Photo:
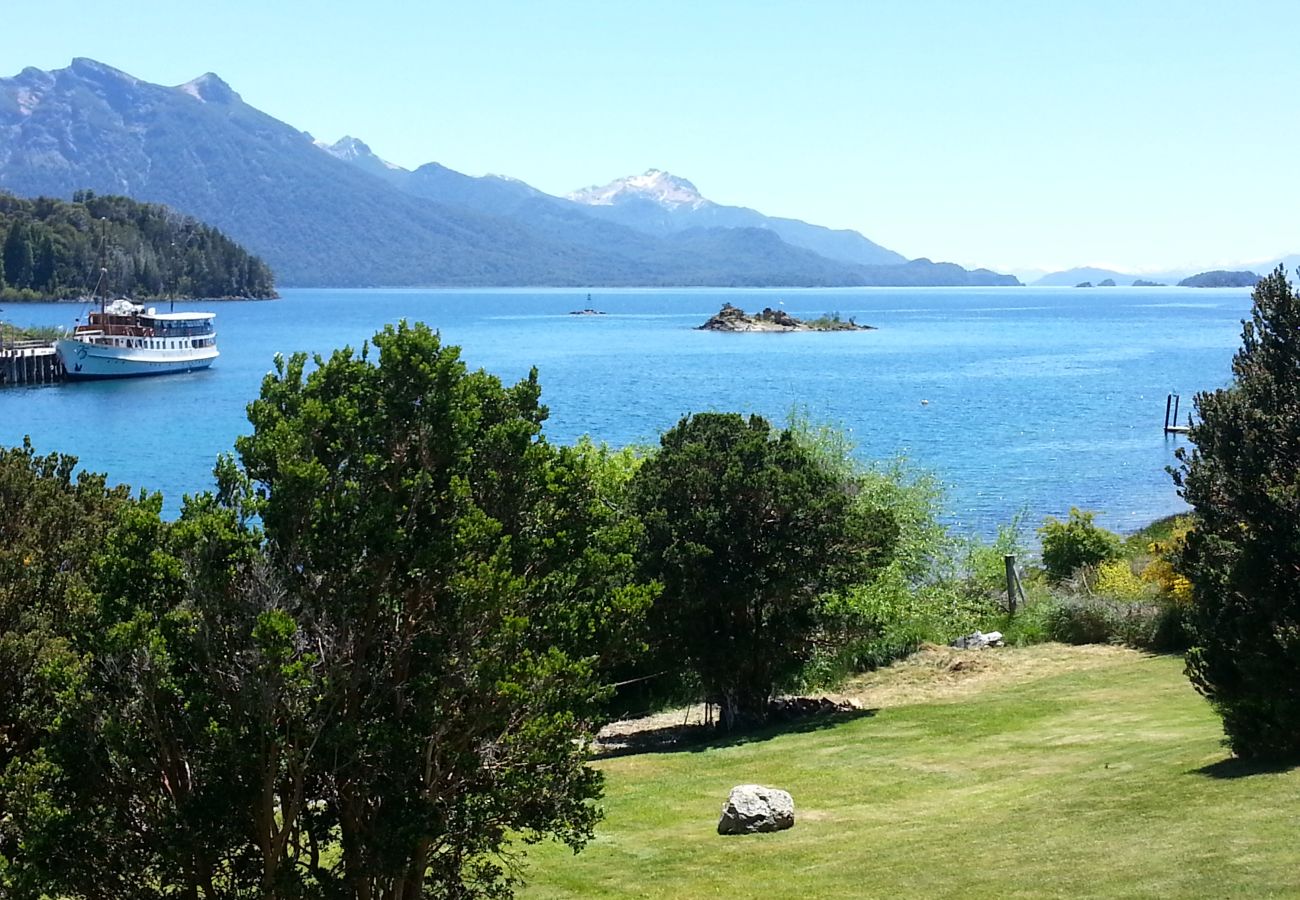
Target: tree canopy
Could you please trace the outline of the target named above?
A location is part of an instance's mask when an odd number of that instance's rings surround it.
[[[69,202],[44,197],[26,200],[0,193],[0,296],[9,301],[77,297],[93,294],[97,286],[106,293],[144,299],[175,298],[268,298],[276,296],[271,269],[216,229],[163,207],[114,196],[101,196],[82,190]],[[107,269],[104,285],[98,285],[101,267]]]
[[[1280,267],[1256,285],[1250,321],[1243,322],[1242,345],[1233,360],[1233,383],[1226,388],[1196,396],[1197,421],[1191,426],[1192,454],[1179,453],[1184,466],[1174,476],[1196,513],[1195,526],[1188,535],[1180,566],[1192,583],[1194,642],[1187,659],[1190,679],[1221,714],[1230,748],[1241,757],[1291,756],[1300,753],[1300,467],[1300,298]]]
[[[93,478],[72,479],[73,460],[15,451],[0,460],[0,528],[16,520],[27,529],[0,548],[0,676],[0,892],[16,897],[353,897],[374,900],[509,895],[518,875],[513,846],[551,836],[581,848],[599,815],[600,775],[586,765],[590,735],[608,690],[605,677],[654,592],[636,580],[631,551],[636,529],[605,502],[607,467],[594,447],[555,449],[541,437],[542,408],[535,374],[508,388],[484,372],[471,372],[427,327],[390,327],[360,352],[341,350],[327,359],[280,358],[249,411],[253,429],[217,467],[218,491],[188,499],[179,521],[164,522],[156,495],[132,499]],[[46,517],[16,518],[30,498],[53,498]]]
[[[776,432],[764,418],[707,412],[687,417],[662,436],[660,449],[637,472],[631,489],[645,530],[642,554],[646,575],[662,583],[664,591],[651,612],[651,632],[662,640],[661,653],[694,673],[729,729],[744,720],[761,721],[774,690],[788,682],[810,657],[818,622],[818,600],[824,593],[860,578],[890,555],[898,528],[887,515],[863,514],[852,502],[855,484],[819,459],[788,430]]]

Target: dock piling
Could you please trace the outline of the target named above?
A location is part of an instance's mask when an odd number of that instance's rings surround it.
[[[1180,395],[1171,393],[1167,395],[1165,417],[1163,430],[1165,434],[1188,434],[1192,426],[1192,416],[1190,411],[1187,416],[1187,425],[1183,426],[1177,424],[1180,410]]]
[[[52,344],[38,341],[21,341],[8,344],[0,351],[0,386],[19,385],[50,384],[63,381],[66,374]]]

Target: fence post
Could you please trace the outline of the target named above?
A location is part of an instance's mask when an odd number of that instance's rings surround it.
[[[1007,585],[1008,611],[1010,615],[1014,616],[1017,609],[1017,577],[1015,571],[1015,554],[1006,554],[1004,558]]]

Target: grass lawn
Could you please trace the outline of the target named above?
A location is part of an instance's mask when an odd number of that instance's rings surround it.
[[[848,691],[874,712],[831,725],[754,736],[741,742],[607,759],[598,764],[606,775],[606,817],[595,840],[577,857],[554,843],[530,849],[525,897],[1026,897],[1031,896],[1300,897],[1300,768],[1253,771],[1228,761],[1217,718],[1183,678],[1181,660],[1114,648],[1042,646],[969,653],[936,649],[860,680]],[[795,797],[796,826],[786,833],[722,838],[715,833],[720,808],[731,786],[749,781],[786,789]]]

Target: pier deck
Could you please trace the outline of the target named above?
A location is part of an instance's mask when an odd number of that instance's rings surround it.
[[[49,384],[64,381],[66,374],[52,343],[37,341],[20,341],[4,345],[0,350],[0,386],[19,385]]]

